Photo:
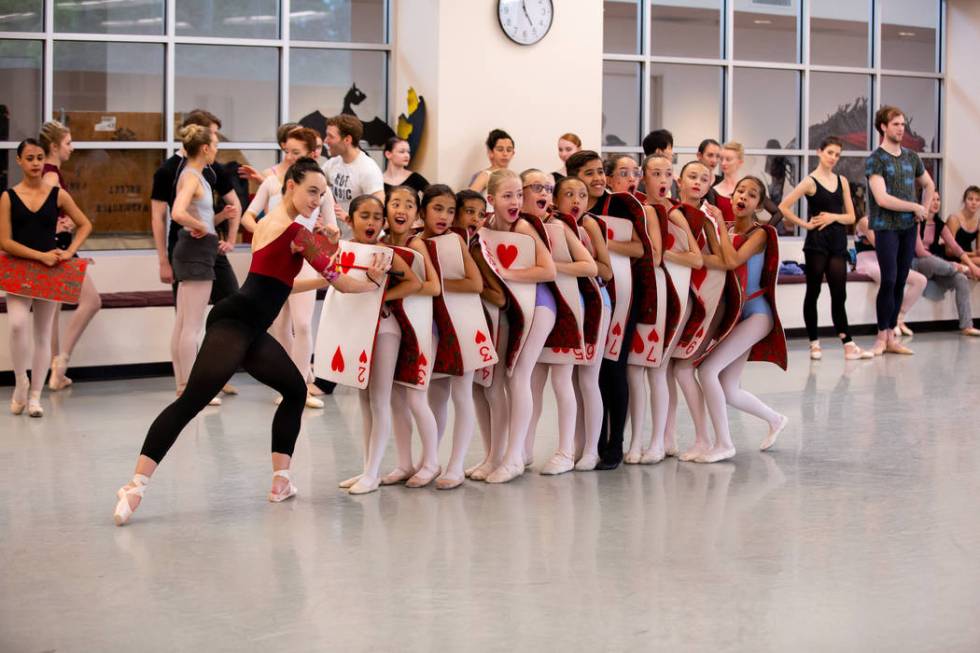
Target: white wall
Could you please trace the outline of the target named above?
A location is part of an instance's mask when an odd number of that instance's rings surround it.
[[[515,138],[517,152],[511,167],[518,171],[528,167],[558,169],[557,136],[569,131],[579,134],[585,148],[600,148],[602,76],[602,2],[598,0],[555,0],[555,19],[551,29],[541,42],[530,47],[514,44],[501,32],[496,15],[497,0],[423,0],[412,4],[410,16],[403,5],[395,18],[395,78],[396,106],[401,106],[407,86],[414,86],[427,100],[426,150],[419,159],[424,176],[458,187],[467,184],[473,173],[487,166],[484,138],[492,128],[503,128]]]
[[[980,88],[976,83],[976,65],[980,48],[980,4],[972,0],[949,0],[947,7],[947,67],[946,88],[945,161],[943,190],[945,195],[944,204],[948,212],[954,210],[965,187],[971,184],[980,183],[980,170],[977,163],[980,150]]]

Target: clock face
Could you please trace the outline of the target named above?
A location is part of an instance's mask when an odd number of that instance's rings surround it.
[[[498,0],[498,17],[501,27],[507,36],[516,43],[524,45],[531,45],[541,40],[549,32],[553,18],[553,0]]]

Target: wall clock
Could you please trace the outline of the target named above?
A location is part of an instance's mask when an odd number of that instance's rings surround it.
[[[521,45],[532,45],[541,40],[548,32],[552,24],[554,15],[553,0],[498,0],[498,19],[503,32],[513,41]]]

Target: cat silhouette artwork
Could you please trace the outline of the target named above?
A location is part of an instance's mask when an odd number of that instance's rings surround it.
[[[362,120],[363,126],[363,140],[373,146],[383,146],[390,138],[395,136],[395,132],[387,123],[376,116],[371,121],[365,121],[354,111],[354,107],[362,103],[367,97],[365,93],[358,88],[355,83],[350,88],[345,95],[341,113],[354,116]]]

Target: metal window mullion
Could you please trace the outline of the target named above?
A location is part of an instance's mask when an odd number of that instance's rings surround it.
[[[932,72],[911,71],[891,69],[881,69],[880,73],[886,76],[897,76],[911,78],[940,79],[944,79],[944,75],[940,73]]]
[[[865,67],[851,67],[820,65],[808,65],[807,69],[813,72],[831,73],[838,74],[859,74],[870,75],[874,73],[874,69]]]
[[[167,158],[177,150],[171,145],[176,139],[174,119],[176,102],[175,93],[175,59],[176,55],[174,38],[175,32],[175,6],[176,0],[167,0],[165,4],[165,68],[164,117],[166,148]]]
[[[873,58],[872,63],[873,73],[873,93],[872,102],[869,108],[869,116],[873,116],[876,109],[881,103],[881,0],[873,0],[871,28],[873,31],[872,38]],[[871,124],[870,135],[871,140],[869,144],[876,146],[876,126]]]
[[[726,82],[724,86],[723,126],[722,143],[732,139],[733,116],[734,64],[734,0],[726,0],[723,4],[724,15],[723,20],[723,28],[725,39],[723,55],[725,60],[726,76]]]
[[[54,0],[47,0],[44,4],[44,31],[42,65],[42,122],[51,120],[53,116],[53,84],[54,64],[53,54],[54,36]]]
[[[639,22],[638,36],[641,46],[640,50],[644,56],[643,62],[640,67],[640,91],[641,95],[640,110],[640,140],[653,129],[650,118],[652,111],[651,82],[652,66],[650,59],[653,52],[652,41],[652,0],[644,0],[639,6]]]
[[[811,14],[812,0],[801,0],[801,12],[799,21],[800,27],[800,45],[801,61],[804,66],[799,82],[800,86],[800,136],[799,140],[801,149],[808,152],[810,148],[809,139],[810,118],[811,50]],[[807,162],[804,158],[801,164],[805,167]]]
[[[393,46],[389,43],[387,44],[365,43],[354,43],[334,42],[316,41],[292,40],[289,45],[294,48],[315,49],[361,50],[380,51],[391,51]]]
[[[258,150],[263,150],[280,151],[278,143],[266,141],[254,141],[250,142],[238,141],[228,141],[220,144],[222,149]],[[180,148],[180,143],[176,141],[170,144],[176,148]],[[163,145],[167,145],[165,142]]]
[[[945,152],[947,114],[946,89],[945,80],[943,79],[938,82],[937,96],[939,104],[939,123],[937,132],[939,144],[938,152],[941,156]],[[939,34],[937,40],[940,49],[938,59],[939,70],[944,76],[946,72],[946,37],[948,17],[945,0],[940,0],[940,14],[938,24]],[[944,160],[940,158],[940,168],[941,178],[933,181],[945,191],[947,187],[946,182],[947,168],[944,164]]]
[[[75,33],[59,32],[56,36],[57,40],[62,41],[107,42],[116,43],[165,43],[167,39],[165,35],[114,34],[116,33]],[[55,33],[51,32],[52,37],[53,39]]]
[[[727,59],[719,58],[681,57],[659,55],[653,56],[646,57],[653,63],[662,64],[704,65],[709,66],[718,66],[727,64]],[[636,55],[606,55],[607,58],[624,57],[629,57],[636,59]]]
[[[289,95],[290,89],[290,55],[291,11],[290,0],[280,0],[280,36],[282,43],[280,51],[280,78],[279,82],[280,94],[279,111],[280,115],[279,124],[289,122],[290,111]]]

